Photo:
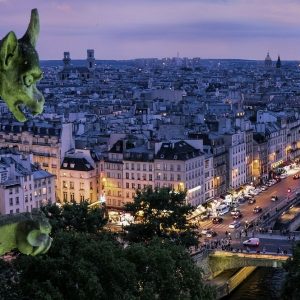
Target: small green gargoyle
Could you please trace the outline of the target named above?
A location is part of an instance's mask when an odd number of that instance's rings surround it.
[[[0,42],[0,96],[6,103],[9,109],[18,121],[23,122],[27,119],[25,115],[26,111],[29,111],[32,115],[36,115],[42,113],[44,104],[44,98],[41,92],[36,87],[36,82],[42,78],[42,72],[39,65],[39,59],[38,54],[35,48],[40,29],[39,22],[39,17],[37,9],[33,9],[31,12],[31,19],[27,30],[23,37],[18,40],[14,32],[9,32]]]

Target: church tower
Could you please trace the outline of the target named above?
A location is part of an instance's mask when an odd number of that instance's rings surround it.
[[[64,52],[64,59],[63,57],[64,68],[70,66],[71,60],[70,56],[70,52]]]
[[[89,70],[89,71],[93,72],[95,69],[95,62],[94,53],[94,49],[88,49],[87,52],[87,67]]]
[[[279,69],[281,68],[281,60],[279,54],[278,57],[276,64],[276,68]]]

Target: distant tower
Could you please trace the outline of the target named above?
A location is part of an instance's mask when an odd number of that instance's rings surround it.
[[[70,66],[71,60],[70,56],[70,52],[64,52],[64,57],[63,59],[64,67],[66,67]]]
[[[278,58],[276,64],[276,68],[279,69],[281,68],[281,62],[280,55],[278,55]]]
[[[94,53],[94,49],[88,49],[87,52],[87,66],[90,71],[94,71],[95,69],[95,62]]]
[[[269,52],[268,52],[266,57],[265,60],[265,67],[269,69],[272,67],[272,60],[269,54]]]

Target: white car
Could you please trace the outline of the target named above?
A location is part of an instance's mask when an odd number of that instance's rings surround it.
[[[265,186],[261,186],[261,190],[264,191],[265,191],[269,188],[268,187],[264,185]]]
[[[243,245],[246,246],[259,246],[260,241],[259,238],[251,238],[243,242]]]
[[[202,229],[201,234],[206,235],[209,230],[210,232],[210,229],[208,228],[204,228],[206,229]]]
[[[282,175],[281,173],[280,178],[283,179],[287,177],[289,176],[285,173],[283,174]]]
[[[229,228],[234,229],[235,229],[241,226],[241,223],[239,221],[235,221],[229,224]]]

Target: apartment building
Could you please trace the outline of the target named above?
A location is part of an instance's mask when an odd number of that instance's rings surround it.
[[[55,202],[55,176],[44,170],[37,169],[33,164],[32,157],[23,155],[11,149],[6,148],[0,149],[0,214],[8,214],[26,212],[30,212],[34,208],[38,208],[42,205]]]
[[[38,164],[44,170],[49,172],[55,176],[56,196],[58,200],[62,200],[62,192],[60,188],[60,166],[65,152],[75,147],[72,134],[72,124],[68,123],[63,123],[60,121],[51,121],[47,122],[41,121],[31,121],[24,123],[15,122],[9,119],[0,121],[0,147],[11,147],[16,146],[20,152],[26,155],[31,154],[33,155],[33,162]]]
[[[100,186],[99,182],[100,176],[99,166],[100,159],[96,153],[92,151],[88,150],[76,150],[78,149],[66,152],[64,158],[60,167],[60,189],[62,192],[62,202],[74,201],[78,202],[86,200],[92,203],[96,202],[99,198],[100,192]]]

